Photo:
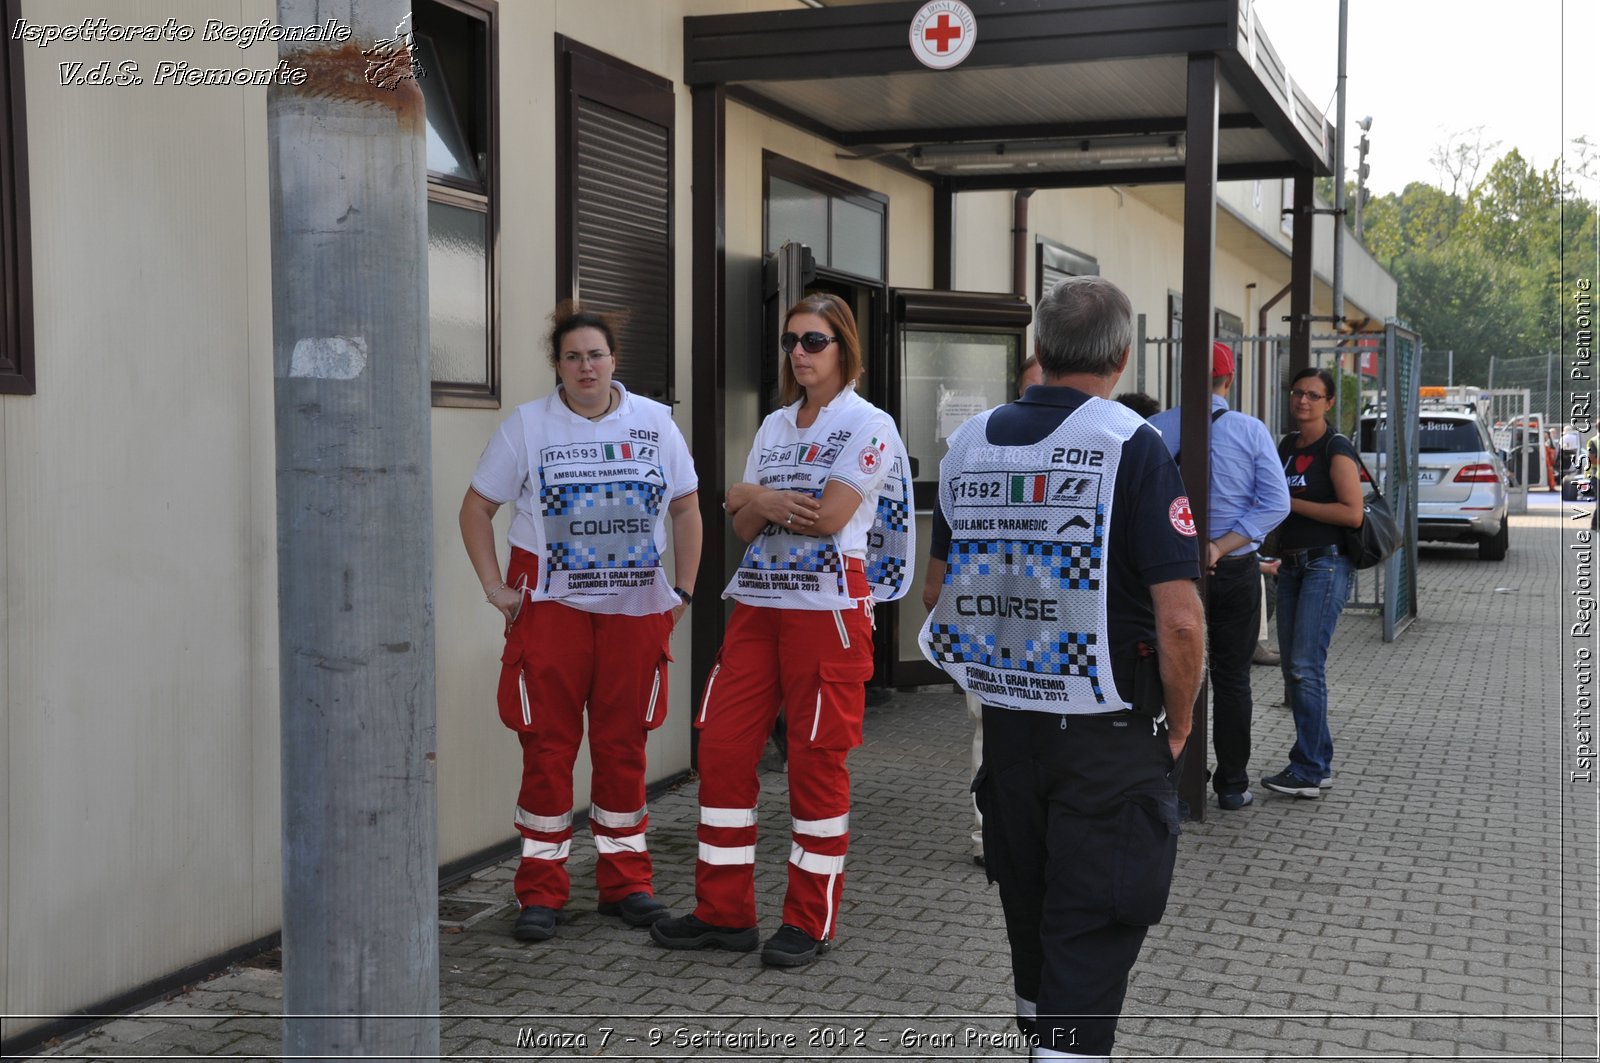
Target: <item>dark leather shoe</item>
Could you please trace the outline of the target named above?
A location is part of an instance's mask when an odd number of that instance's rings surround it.
[[[651,938],[658,944],[666,948],[683,950],[717,948],[743,952],[752,951],[758,947],[759,939],[757,927],[731,928],[711,925],[691,915],[661,918],[650,925]]]
[[[831,941],[814,939],[798,928],[785,923],[766,943],[762,950],[761,959],[764,965],[779,967],[798,967],[807,965],[831,948]]]
[[[521,909],[514,926],[512,935],[519,941],[541,941],[555,937],[558,918],[557,910],[542,906],[528,906]]]
[[[668,909],[664,904],[651,895],[643,892],[635,892],[624,897],[619,901],[598,903],[597,910],[600,914],[620,916],[625,923],[634,927],[645,927],[668,915]]]

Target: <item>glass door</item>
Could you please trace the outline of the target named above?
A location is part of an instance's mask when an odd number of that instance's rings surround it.
[[[887,624],[880,624],[880,669],[896,687],[943,682],[944,674],[925,661],[917,644],[918,634],[926,615],[920,594],[932,532],[940,462],[945,455],[950,435],[972,416],[1014,399],[1031,311],[1025,299],[1007,294],[895,291],[891,297],[896,312],[894,350],[898,382],[892,410],[911,458],[918,555],[912,591],[895,605]]]

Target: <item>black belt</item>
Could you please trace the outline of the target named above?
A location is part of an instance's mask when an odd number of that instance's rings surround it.
[[[1242,563],[1246,562],[1255,563],[1259,562],[1257,551],[1251,551],[1248,553],[1227,555],[1219,559],[1217,563],[1219,565],[1230,563]]]
[[[1300,566],[1320,558],[1341,555],[1341,550],[1336,544],[1330,544],[1325,546],[1296,551],[1286,551],[1283,555],[1282,560],[1284,565],[1292,567]]]

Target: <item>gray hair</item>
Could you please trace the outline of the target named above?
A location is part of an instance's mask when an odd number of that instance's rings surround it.
[[[1127,295],[1113,283],[1098,276],[1077,276],[1064,279],[1051,288],[1039,301],[1035,323],[1039,361],[1047,376],[1083,373],[1099,376],[1112,376],[1132,341],[1132,308]]]

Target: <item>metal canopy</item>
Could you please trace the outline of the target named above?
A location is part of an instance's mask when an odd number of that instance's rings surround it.
[[[922,67],[910,48],[911,23],[922,2],[910,1],[684,18],[684,82],[691,87],[695,112],[695,202],[696,350],[710,353],[709,372],[696,374],[696,453],[713,453],[712,482],[725,482],[722,378],[727,357],[725,224],[726,100],[733,99],[841,145],[843,151],[917,173],[934,185],[933,269],[936,288],[950,286],[955,193],[972,190],[1182,183],[1182,290],[1193,324],[1183,332],[1180,402],[1190,409],[1209,409],[1217,181],[1293,177],[1295,229],[1291,265],[1291,369],[1309,364],[1311,322],[1313,177],[1334,172],[1334,131],[1318,109],[1297,89],[1255,19],[1251,0],[965,0],[975,19],[975,46],[960,65],[943,71]],[[1199,538],[1209,536],[1210,419],[1185,417],[1181,432],[1182,472]],[[695,617],[696,675],[704,679],[720,633],[719,617],[705,610]],[[1197,819],[1204,817],[1204,756],[1188,757],[1180,789]],[[723,520],[707,510],[705,558],[723,557]],[[1195,706],[1191,746],[1207,748],[1205,692]]]
[[[912,149],[934,149],[930,155],[957,144],[990,151],[979,166],[923,165],[928,178],[946,177],[952,190],[1180,182],[1186,177],[1182,158],[1130,164],[1109,150],[1106,164],[1057,165],[1045,151],[1029,163],[1007,164],[1005,155],[1043,144],[1065,150],[1156,138],[1181,146],[1189,110],[1185,70],[1190,56],[1215,55],[1218,61],[1217,177],[1230,180],[1332,173],[1333,129],[1292,81],[1255,18],[1250,0],[967,0],[976,17],[976,43],[965,61],[951,70],[930,70],[918,63],[909,46],[909,28],[919,1],[685,18],[685,82],[692,86],[724,86],[730,97],[818,134],[857,153],[908,166]]]

